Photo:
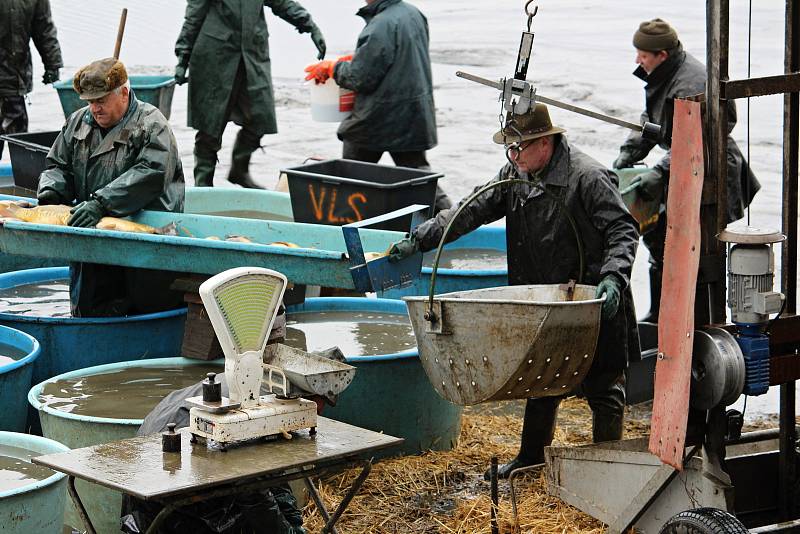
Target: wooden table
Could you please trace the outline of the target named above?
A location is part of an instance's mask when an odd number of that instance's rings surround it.
[[[319,416],[316,435],[311,436],[307,430],[295,433],[292,440],[259,441],[230,447],[225,451],[209,448],[203,443],[190,444],[188,429],[182,429],[181,453],[162,453],[160,434],[133,438],[32,458],[32,462],[67,474],[69,492],[89,534],[95,534],[95,530],[75,488],[74,479],[79,478],[148,501],[160,502],[164,507],[146,532],[154,532],[173,511],[183,506],[213,498],[263,489],[291,480],[302,479],[326,523],[323,532],[336,532],[335,524],[365,480],[371,468],[371,459],[365,459],[371,452],[401,444],[404,440]],[[339,470],[354,464],[363,467],[333,515],[329,514],[309,478],[333,470]]]

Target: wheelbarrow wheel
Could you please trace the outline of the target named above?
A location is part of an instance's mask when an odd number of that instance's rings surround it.
[[[661,534],[746,534],[750,531],[733,515],[725,511],[714,508],[699,508],[681,512],[668,520],[658,533]]]

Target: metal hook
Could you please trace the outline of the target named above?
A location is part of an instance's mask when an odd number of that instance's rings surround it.
[[[538,13],[538,5],[534,5],[533,12],[529,12],[529,6],[535,2],[535,0],[528,0],[525,5],[524,11],[528,17],[527,28],[530,33],[534,16]]]

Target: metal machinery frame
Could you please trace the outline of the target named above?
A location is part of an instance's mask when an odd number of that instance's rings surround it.
[[[729,0],[706,0],[707,36],[706,137],[707,167],[701,207],[702,245],[696,313],[696,326],[726,322],[725,247],[715,236],[725,228],[727,195],[726,174],[727,118],[725,107],[726,101],[775,94],[784,94],[782,194],[782,232],[787,236],[782,245],[781,270],[781,290],[786,298],[784,313],[775,321],[770,340],[770,385],[780,385],[780,418],[777,481],[777,510],[753,512],[752,520],[744,523],[762,522],[755,517],[766,518],[777,512],[776,521],[790,521],[797,518],[798,472],[796,447],[797,433],[795,422],[795,386],[800,374],[800,318],[797,314],[798,220],[798,154],[800,136],[800,0],[785,0],[785,35],[784,74],[757,78],[729,80]],[[777,526],[755,529],[759,532],[777,532],[785,529]],[[748,489],[739,483],[736,494],[744,500]],[[760,480],[758,491],[765,490]],[[789,528],[798,528],[793,521]]]

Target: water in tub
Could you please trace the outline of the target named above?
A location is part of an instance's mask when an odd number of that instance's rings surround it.
[[[0,369],[5,365],[12,363],[21,359],[25,357],[27,353],[15,347],[2,343],[0,343]]]
[[[505,251],[497,249],[485,248],[455,248],[451,249],[444,249],[440,257],[439,266],[440,269],[472,270],[499,270],[507,268],[507,256]],[[426,253],[423,258],[423,266],[428,267],[432,267],[434,263],[436,251],[434,250]]]
[[[17,315],[45,317],[71,317],[71,312],[69,298],[69,279],[52,280],[20,285],[0,290],[0,313],[5,313]]]
[[[338,346],[346,356],[370,356],[384,354],[391,354],[412,349],[417,345],[409,319],[405,315],[370,312],[337,311],[306,312],[287,315],[286,345],[308,351],[320,350],[334,346]]]
[[[208,363],[182,366],[135,366],[123,368],[108,372],[59,380],[47,383],[42,390],[39,398],[41,402],[54,409],[79,415],[123,419],[142,419],[170,392],[198,383],[210,372],[223,373],[222,365]]]
[[[30,463],[31,458],[41,454],[18,447],[0,444],[0,493],[29,485],[47,478],[54,474],[54,471],[47,468]]]

